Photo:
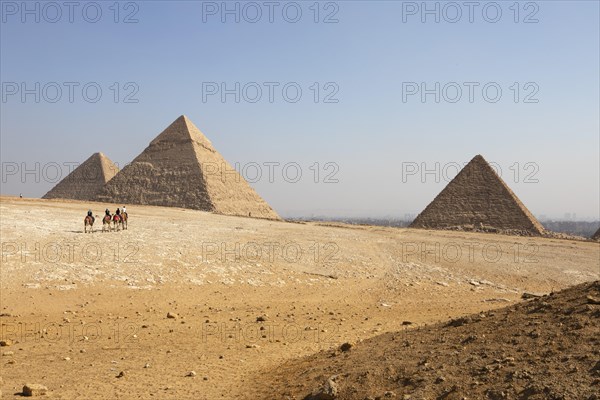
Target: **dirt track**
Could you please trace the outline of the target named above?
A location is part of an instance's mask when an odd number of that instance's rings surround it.
[[[97,220],[95,234],[83,234],[83,217],[89,207],[100,216],[106,204],[0,198],[2,255],[1,284],[2,339],[12,339],[12,346],[2,347],[3,397],[19,393],[25,382],[46,384],[53,398],[235,398],[263,371],[269,371],[287,360],[401,328],[403,320],[417,326],[508,305],[519,301],[522,291],[544,293],[600,278],[600,245],[590,242],[467,233],[318,224],[299,224],[214,215],[202,212],[170,208],[129,206],[129,230],[103,234]],[[179,318],[167,318],[167,312],[177,313]],[[198,373],[194,378],[184,376],[191,371]]]

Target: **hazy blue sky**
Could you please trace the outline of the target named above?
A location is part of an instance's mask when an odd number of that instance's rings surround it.
[[[156,135],[181,114],[187,114],[229,162],[239,164],[259,193],[282,215],[402,216],[420,212],[456,173],[456,167],[479,153],[498,166],[504,179],[536,216],[562,217],[566,213],[576,213],[578,218],[600,218],[599,1],[478,2],[426,2],[362,1],[237,2],[161,1],[76,3],[1,1],[0,75],[2,83],[1,124],[2,193],[40,197],[55,184],[57,163],[65,176],[70,162],[80,162],[100,150],[122,167],[140,153]],[[280,162],[270,183],[268,162]],[[262,178],[254,179],[257,164],[261,166]],[[293,183],[298,166],[303,176]],[[230,92],[221,98],[221,84]],[[423,168],[434,172],[421,176]]]

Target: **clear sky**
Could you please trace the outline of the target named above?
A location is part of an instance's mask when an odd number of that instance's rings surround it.
[[[600,218],[599,1],[477,2],[410,2],[392,1],[204,2],[200,1],[74,2],[1,1],[0,62],[2,87],[1,122],[2,193],[40,197],[56,183],[56,164],[66,176],[69,163],[81,162],[100,150],[122,167],[142,151],[152,139],[181,114],[188,115],[230,163],[237,164],[255,188],[282,216],[402,216],[420,212],[456,173],[456,168],[480,153],[495,165],[503,178],[535,215],[553,217],[576,214],[579,220]]]

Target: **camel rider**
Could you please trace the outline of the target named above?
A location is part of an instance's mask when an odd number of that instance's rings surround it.
[[[95,219],[91,210],[88,210],[87,215],[88,216],[92,218],[92,223],[96,222],[95,221]]]
[[[123,214],[127,214],[126,209],[126,208],[124,205],[122,208],[122,212]]]

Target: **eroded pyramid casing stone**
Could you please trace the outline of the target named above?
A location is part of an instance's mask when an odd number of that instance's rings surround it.
[[[120,171],[103,189],[97,196],[97,200],[115,203],[177,207],[201,210],[230,215],[247,216],[271,219],[280,219],[276,212],[262,199],[246,181],[214,148],[211,143],[187,117],[181,116],[156,137],[142,153]]]

